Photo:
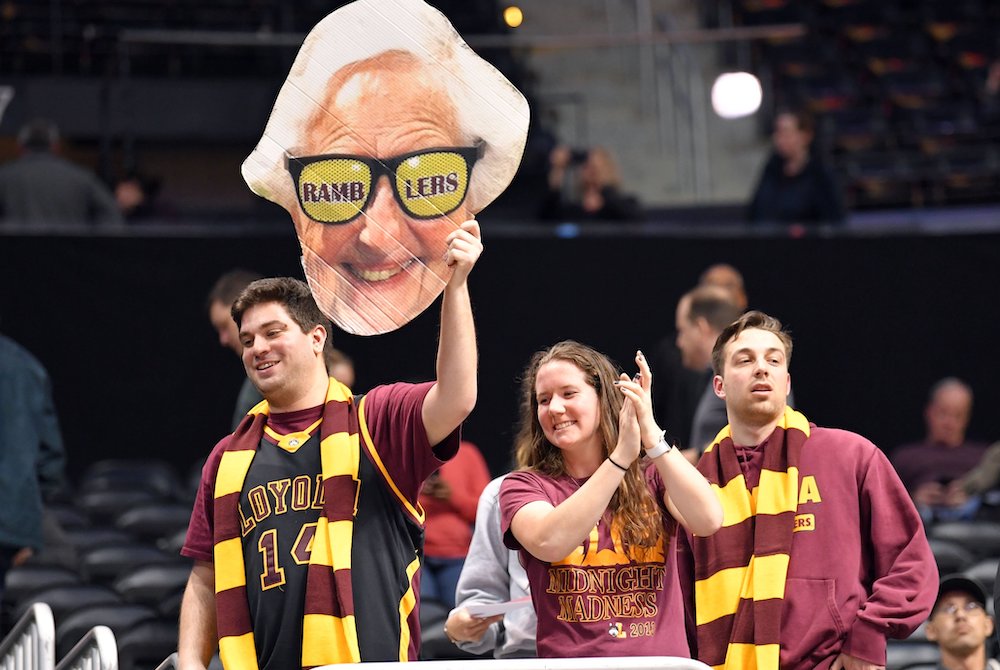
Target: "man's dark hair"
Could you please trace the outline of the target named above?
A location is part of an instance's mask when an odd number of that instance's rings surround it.
[[[741,314],[740,308],[734,304],[725,289],[715,286],[703,286],[695,289],[690,293],[691,299],[688,315],[688,319],[692,324],[699,318],[704,318],[713,331],[721,331],[736,320]]]
[[[59,130],[55,124],[45,119],[34,119],[23,126],[18,133],[17,140],[19,146],[30,151],[53,151],[59,142]]]
[[[237,326],[241,328],[243,315],[247,309],[257,305],[273,302],[282,305],[304,333],[321,324],[330,332],[329,323],[319,309],[307,284],[291,277],[261,278],[253,282],[244,289],[233,303],[231,313]]]
[[[236,268],[222,275],[215,283],[208,294],[206,300],[206,309],[210,310],[213,304],[217,302],[227,307],[231,307],[243,290],[253,282],[263,277],[258,273],[244,269]]]

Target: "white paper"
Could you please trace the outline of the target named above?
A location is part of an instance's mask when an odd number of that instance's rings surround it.
[[[529,595],[518,599],[500,603],[480,604],[471,604],[464,606],[471,616],[480,618],[503,614],[516,609],[527,606],[531,606],[531,599]]]

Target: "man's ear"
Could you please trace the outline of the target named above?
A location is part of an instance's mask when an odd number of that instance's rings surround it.
[[[317,353],[322,353],[324,349],[326,340],[328,336],[326,328],[321,324],[317,324],[314,328],[311,334],[314,351]]]
[[[715,375],[712,380],[713,386],[713,390],[717,396],[721,399],[725,400],[726,396],[723,386],[723,379],[721,375]]]
[[[936,628],[933,623],[933,619],[929,620],[925,629],[925,636],[929,641],[936,642],[938,636]]]

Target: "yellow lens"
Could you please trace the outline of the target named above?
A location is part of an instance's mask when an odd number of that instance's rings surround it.
[[[442,151],[422,154],[405,160],[398,167],[396,173],[396,188],[405,209],[413,216],[427,218],[442,216],[456,209],[465,197],[468,184],[469,172],[464,158],[458,153]]]
[[[304,167],[300,176],[298,185],[300,202],[306,214],[314,220],[330,223],[344,222],[357,216],[366,202],[372,179],[369,167],[362,162],[350,159],[329,159],[310,163]]]

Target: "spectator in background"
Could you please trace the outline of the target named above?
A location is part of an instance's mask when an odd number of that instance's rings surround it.
[[[761,174],[748,211],[750,225],[781,224],[803,226],[818,224],[841,224],[845,218],[845,210],[841,191],[832,174],[812,149],[815,127],[814,118],[803,110],[782,110],[776,115],[772,137],[773,151]]]
[[[57,492],[64,483],[64,447],[46,370],[32,354],[11,339],[0,334],[0,500],[4,513],[0,518],[0,593],[2,593],[5,575],[9,568],[20,565],[43,546],[43,498]]]
[[[341,350],[335,348],[331,345],[332,337],[328,339],[324,353],[329,375],[336,379],[349,388],[353,388],[356,380],[356,375],[353,360]]]
[[[708,267],[699,277],[699,286],[717,286],[726,290],[730,295],[732,302],[742,311],[746,310],[748,303],[748,298],[745,290],[744,279],[741,273],[732,265],[725,263],[717,263]]]
[[[718,335],[739,317],[743,310],[734,303],[731,292],[718,286],[700,286],[691,291],[680,301],[677,316],[677,346],[681,353],[684,366],[693,370],[701,370],[704,381],[701,395],[695,408],[690,431],[690,441],[683,453],[692,463],[696,463],[701,454],[728,422],[725,401],[715,394],[712,379],[712,352]]]
[[[938,644],[941,656],[938,668],[942,670],[1000,670],[1000,663],[987,657],[987,641],[994,634],[994,619],[986,612],[986,591],[979,583],[963,575],[957,574],[942,578],[937,598],[926,627],[927,639]]]
[[[967,384],[957,378],[949,377],[939,381],[932,387],[924,414],[928,434],[923,442],[900,446],[893,454],[892,462],[925,521],[973,519],[982,501],[979,496],[968,494],[962,484],[962,478],[979,464],[988,448],[988,444],[966,440],[966,432],[972,411],[973,391]]]
[[[475,528],[456,592],[456,607],[450,614],[443,630],[453,643],[468,653],[481,654],[493,649],[495,659],[536,657],[536,618],[534,610],[529,604],[500,615],[488,617],[473,617],[467,607],[474,604],[498,604],[531,596],[527,576],[516,551],[504,547],[500,524],[499,491],[505,475],[490,481],[480,497],[477,510]]]
[[[691,431],[695,412],[704,392],[706,384],[711,383],[711,374],[705,371],[708,364],[689,367],[682,363],[682,356],[677,344],[679,332],[676,328],[676,324],[684,318],[689,309],[690,295],[686,294],[679,300],[675,310],[675,330],[657,343],[651,358],[651,369],[657,381],[652,390],[657,423],[671,427],[680,445],[688,448],[691,444]],[[706,268],[699,277],[699,286],[718,286],[729,292],[732,300],[742,311],[746,309],[748,299],[745,291],[743,276],[734,266],[724,263],[717,263]]]
[[[420,584],[421,600],[436,600],[451,608],[455,607],[456,590],[471,540],[479,496],[490,480],[489,470],[479,450],[470,442],[462,440],[458,453],[425,481],[418,500],[425,513],[425,545]]]
[[[157,200],[161,186],[160,179],[132,170],[125,174],[115,185],[114,193],[115,199],[123,215],[129,223],[156,217],[165,213],[159,209]]]
[[[22,128],[17,137],[19,157],[13,161],[0,167],[0,220],[16,223],[35,224],[117,225],[123,224],[122,215],[110,190],[92,173],[59,156],[60,141],[58,128],[51,122],[39,119],[29,123]]]
[[[262,276],[254,272],[238,268],[229,271],[218,278],[206,298],[206,306],[211,324],[217,332],[219,344],[230,349],[241,359],[243,350],[238,329],[231,313],[232,306],[239,294],[250,284]],[[235,429],[252,407],[261,401],[263,397],[247,376],[245,377],[237,399],[231,422],[231,428]]]
[[[982,99],[982,116],[984,124],[994,130],[1000,129],[1000,59],[996,59],[989,66],[983,88]]]
[[[560,144],[551,151],[549,158],[548,190],[540,209],[540,217],[545,220],[574,222],[600,220],[634,221],[642,218],[642,210],[636,198],[621,192],[621,180],[614,158],[605,147],[595,147],[587,151],[573,150]],[[571,168],[576,168],[575,193],[571,198],[565,194],[567,175]]]

